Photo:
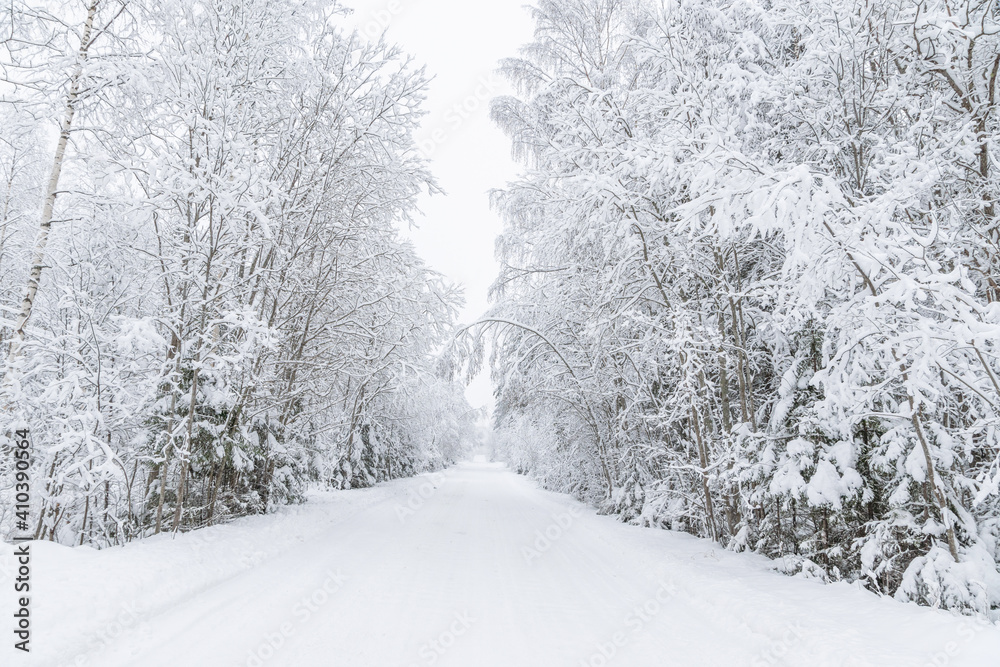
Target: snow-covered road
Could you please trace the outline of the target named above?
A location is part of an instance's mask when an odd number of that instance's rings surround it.
[[[304,505],[175,538],[165,536],[105,552],[33,543],[34,614],[31,659],[13,653],[8,639],[0,652],[0,664],[171,667],[335,666],[356,667],[454,666],[459,667],[705,666],[994,666],[1000,664],[1000,628],[950,614],[880,598],[846,584],[829,585],[775,574],[765,558],[724,552],[712,544],[686,535],[622,525],[564,496],[539,490],[533,483],[492,464],[464,464],[438,475],[425,475],[360,491],[320,494]],[[9,591],[13,548],[5,544],[0,569],[3,591]]]

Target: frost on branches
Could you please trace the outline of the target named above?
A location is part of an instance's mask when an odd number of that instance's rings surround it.
[[[3,356],[1,437],[28,427],[34,448],[35,537],[71,544],[110,545],[166,530],[185,530],[297,500],[311,481],[351,489],[453,462],[472,436],[475,419],[459,387],[436,371],[434,354],[449,335],[460,299],[455,289],[429,270],[395,231],[408,218],[420,190],[436,187],[413,144],[426,79],[394,47],[341,30],[343,10],[328,3],[293,0],[174,0],[166,3],[93,1],[45,4],[16,1],[0,9],[0,23],[15,30],[0,46],[3,139],[0,143],[0,350]],[[0,462],[0,499],[12,492],[10,456]],[[0,531],[7,535],[14,517],[0,509]]]
[[[994,615],[1000,610],[1000,226],[997,141],[1000,57],[1000,15],[994,2],[818,0],[732,3],[719,1],[542,0],[535,11],[536,40],[503,67],[519,94],[495,102],[493,112],[525,166],[521,178],[493,197],[506,225],[497,249],[503,268],[494,288],[497,448],[514,467],[593,501],[627,521],[684,530],[778,558],[787,570],[830,579],[851,579],[901,599]]]

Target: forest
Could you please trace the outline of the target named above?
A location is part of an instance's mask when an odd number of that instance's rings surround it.
[[[849,580],[903,600],[982,613],[1000,607],[1000,243],[998,143],[1000,15],[997,3],[975,0],[665,0],[540,0],[535,10],[536,39],[501,67],[518,92],[494,102],[491,115],[510,138],[522,175],[492,198],[506,225],[496,247],[503,268],[494,285],[490,329],[497,400],[497,451],[518,470],[538,477],[548,488],[575,493],[628,522],[688,532],[773,557],[785,571],[830,581]]]
[[[30,432],[34,538],[102,547],[166,531],[188,530],[301,500],[310,484],[352,489],[452,463],[472,436],[476,418],[459,385],[440,371],[435,351],[445,343],[462,297],[459,289],[427,267],[397,229],[409,219],[419,192],[437,187],[412,141],[427,76],[394,46],[342,30],[343,8],[331,3],[276,0],[165,1],[87,0],[86,4],[14,2],[0,48],[0,306],[4,453],[16,431]],[[15,458],[4,455],[0,468],[0,529],[13,527]]]
[[[487,369],[494,384],[492,456],[551,490],[572,494],[624,522],[707,537],[726,550],[767,555],[785,573],[861,585],[901,600],[988,616],[1000,609],[1000,7],[992,0],[536,0],[534,40],[499,65],[514,93],[493,99],[490,116],[508,138],[521,173],[489,198],[503,222],[490,307],[476,322],[459,322],[463,289],[423,261],[401,230],[414,222],[419,196],[441,190],[417,142],[430,75],[391,41],[347,28],[345,7],[321,0],[11,0],[0,35],[0,534],[16,524],[14,434],[30,434],[33,539],[103,548],[167,532],[184,532],[304,501],[309,489],[354,489],[448,467],[479,442],[481,413],[467,402],[462,381]]]

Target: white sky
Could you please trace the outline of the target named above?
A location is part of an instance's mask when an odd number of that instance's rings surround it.
[[[365,34],[376,37],[385,29],[389,41],[397,44],[420,65],[425,65],[431,82],[425,107],[428,113],[416,138],[432,161],[432,171],[448,195],[421,198],[418,229],[406,232],[430,267],[464,286],[467,303],[460,320],[472,323],[487,307],[487,289],[499,271],[493,256],[494,240],[502,226],[489,207],[488,190],[505,185],[516,173],[516,166],[511,160],[508,140],[488,119],[489,98],[511,92],[495,72],[499,59],[516,55],[519,47],[531,39],[533,24],[522,0],[343,0],[356,11],[350,21]],[[465,391],[473,407],[492,406],[492,391],[487,371],[483,373]]]

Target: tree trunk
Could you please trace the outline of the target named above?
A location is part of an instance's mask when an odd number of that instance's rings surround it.
[[[697,444],[701,469],[701,478],[704,496],[707,523],[713,540],[717,542],[719,538],[714,516],[714,509],[708,482],[708,456],[702,436],[701,432],[699,412],[692,401],[691,412],[691,416]]]
[[[32,313],[45,263],[45,250],[50,233],[54,207],[58,192],[59,182],[78,101],[83,68],[91,43],[91,37],[99,0],[92,0],[83,28],[76,66],[70,78],[70,86],[64,104],[60,131],[46,192],[40,222],[24,297],[14,327],[14,335],[9,352],[7,365],[9,369],[18,356],[25,337],[25,327]]]

